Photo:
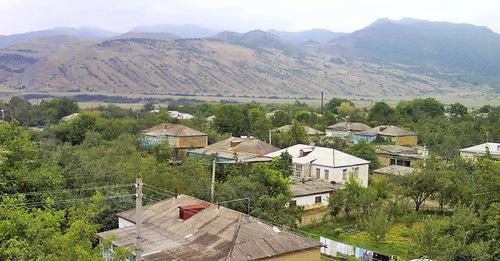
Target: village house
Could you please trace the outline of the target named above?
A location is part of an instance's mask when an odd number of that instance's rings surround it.
[[[386,175],[405,176],[413,172],[415,168],[398,165],[390,165],[388,166],[382,167],[373,171],[373,173]]]
[[[379,145],[375,147],[375,152],[377,155],[379,163],[383,167],[394,165],[409,167],[414,167],[416,162],[424,160],[428,157],[428,149],[425,147],[416,145],[414,146],[385,145],[384,145]]]
[[[190,156],[208,156],[217,155],[217,161],[220,163],[227,163],[244,162],[248,163],[257,162],[265,162],[271,160],[263,155],[267,154],[279,150],[279,149],[267,143],[257,139],[244,137],[245,138],[233,137],[230,138],[226,139],[210,145],[205,148],[191,150],[188,152]]]
[[[368,187],[368,168],[370,162],[346,153],[330,148],[302,144],[298,144],[266,155],[265,156],[272,158],[277,157],[286,152],[292,156],[293,169],[295,178],[308,178],[319,179],[340,184],[345,184],[351,176],[360,183],[363,187]]]
[[[168,123],[164,123],[145,130],[141,132],[142,138],[142,145],[145,147],[150,148],[162,143],[168,144],[173,150],[173,155],[175,160],[183,159],[189,149],[206,147],[208,142],[207,134],[182,125]]]
[[[500,143],[496,142],[487,142],[485,143],[465,148],[459,150],[461,155],[464,159],[475,160],[488,154],[490,155],[490,157],[496,160],[500,160]]]
[[[185,120],[194,118],[194,116],[190,114],[186,113],[184,113],[177,111],[168,111],[170,117],[181,120]]]
[[[308,126],[304,126],[305,131],[308,136],[322,136],[326,134],[323,132]],[[285,125],[275,129],[278,131],[282,132],[286,132],[290,130],[292,126],[293,125]]]
[[[300,179],[294,178],[293,183],[290,187],[293,197],[290,203],[290,206],[302,206],[305,210],[318,208],[328,206],[329,197],[334,193],[334,191],[339,189],[343,186],[339,184],[333,184],[330,182],[319,179]]]
[[[338,123],[337,123],[327,127],[325,131],[326,132],[326,136],[330,137],[347,138],[352,137],[352,135],[371,129],[372,127],[369,126],[365,124],[357,122],[340,122]]]
[[[407,130],[396,126],[386,125],[381,125],[383,126],[378,126],[369,130],[361,132],[355,134],[352,141],[356,144],[363,140],[367,143],[370,143],[378,138],[384,140],[392,142],[396,145],[417,145],[417,137],[416,133]]]
[[[144,207],[142,228],[143,252],[143,260],[305,260],[320,261],[320,242],[294,233],[282,227],[278,227],[256,218],[240,212],[185,195],[179,196]],[[136,221],[135,208],[117,214],[119,221],[119,229],[98,233],[98,237],[102,240],[110,240],[112,246],[103,252],[104,261],[113,254],[113,248],[124,247],[134,253],[136,234],[135,219]],[[134,256],[128,260],[135,260]]]

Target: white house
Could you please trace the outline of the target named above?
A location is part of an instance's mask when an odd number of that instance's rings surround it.
[[[294,179],[294,183],[290,186],[293,196],[290,205],[302,206],[305,209],[310,209],[327,206],[328,204],[330,195],[334,193],[334,191],[341,188],[341,185],[337,184],[333,184],[329,182],[319,179]]]
[[[279,157],[282,153],[287,152],[292,156],[292,160],[295,178],[306,178],[321,179],[329,182],[333,181],[338,184],[344,184],[348,181],[350,176],[359,181],[362,186],[368,187],[368,173],[369,161],[365,160],[343,152],[329,148],[300,144],[299,144],[274,152],[264,155],[267,157]]]
[[[191,119],[195,117],[194,116],[190,114],[186,113],[184,113],[177,111],[168,111],[169,115],[173,118],[181,120]]]
[[[488,153],[492,158],[497,160],[500,159],[500,143],[494,142],[487,142],[485,143],[466,148],[460,149],[460,154],[463,158],[468,159],[475,160],[480,157],[484,156]]]

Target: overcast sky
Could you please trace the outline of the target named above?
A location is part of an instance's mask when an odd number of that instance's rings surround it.
[[[87,26],[98,27],[116,32],[125,32],[140,25],[179,24],[195,24],[213,29],[222,29],[242,32],[255,29],[273,29],[294,31],[315,28],[322,28],[342,32],[350,32],[361,28],[382,17],[397,19],[408,17],[436,21],[445,21],[474,24],[487,26],[496,32],[500,32],[500,1],[496,0],[299,0],[151,0],[0,0],[0,35],[18,33],[55,27],[68,26],[74,27]]]

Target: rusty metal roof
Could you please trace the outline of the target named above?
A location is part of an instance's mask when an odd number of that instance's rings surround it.
[[[293,233],[285,229],[270,224],[246,214],[212,204],[185,221],[179,218],[178,206],[199,204],[206,202],[183,194],[177,197],[145,207],[144,211],[143,230],[144,260],[249,260],[265,258],[312,249],[320,247],[320,242]],[[111,240],[115,246],[127,247],[132,250],[135,238],[135,226],[131,226],[103,232],[97,235]],[[119,213],[118,216],[132,222],[135,220],[135,209]]]

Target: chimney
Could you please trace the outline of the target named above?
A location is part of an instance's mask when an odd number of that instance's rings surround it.
[[[241,145],[241,140],[231,140],[230,143],[230,147],[233,148],[239,145],[240,143]]]
[[[185,221],[186,220],[197,214],[199,212],[208,207],[210,205],[206,202],[204,202],[197,204],[193,205],[179,206],[179,218]]]

